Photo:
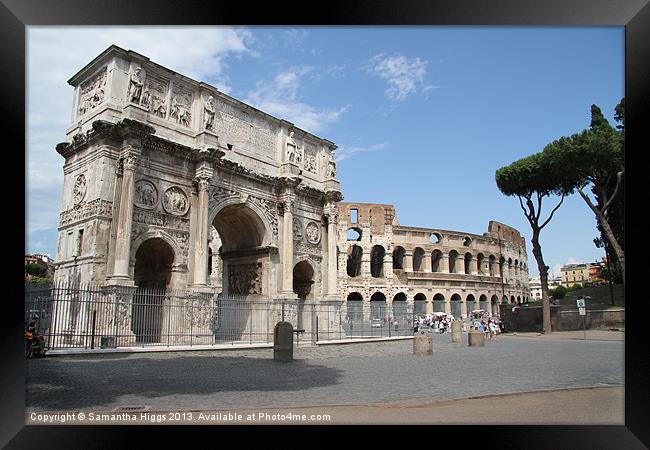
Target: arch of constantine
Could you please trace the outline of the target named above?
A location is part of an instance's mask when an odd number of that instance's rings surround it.
[[[473,309],[488,309],[497,314],[496,303],[522,301],[528,298],[528,267],[525,242],[516,230],[494,221],[483,235],[399,225],[393,205],[343,203],[333,155],[335,144],[236,100],[213,87],[164,68],[140,54],[111,46],[68,80],[74,88],[73,112],[66,142],[59,144],[56,151],[65,158],[55,281],[91,282],[114,288],[143,287],[236,295],[268,302],[293,300],[307,304],[354,302],[373,305],[405,302],[421,312],[444,311],[462,315]]]

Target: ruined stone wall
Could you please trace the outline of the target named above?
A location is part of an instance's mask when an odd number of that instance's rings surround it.
[[[524,240],[515,229],[493,222],[489,224],[488,232],[482,235],[446,230],[400,226],[393,205],[351,203],[341,203],[338,230],[339,255],[338,260],[339,295],[345,300],[353,292],[359,292],[367,303],[375,292],[383,293],[389,303],[399,293],[405,293],[409,303],[417,299],[426,299],[426,307],[429,312],[435,309],[449,312],[462,310],[462,315],[474,309],[487,309],[496,312],[497,304],[511,297],[522,303],[529,297],[527,256]],[[384,270],[381,276],[372,276],[371,271],[372,248],[382,246],[385,251]],[[354,254],[350,250],[355,246],[361,248],[361,262],[358,276],[349,276],[347,263]],[[351,234],[360,233],[360,240],[351,240]],[[498,230],[495,224],[502,225]],[[439,303],[433,303],[434,297]]]

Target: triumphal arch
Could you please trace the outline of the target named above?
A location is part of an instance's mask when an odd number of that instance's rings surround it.
[[[342,198],[333,155],[335,144],[236,100],[208,84],[199,82],[160,66],[145,56],[112,45],[68,81],[74,88],[73,112],[66,142],[58,145],[56,150],[65,158],[63,199],[60,217],[56,278],[114,286],[132,286],[203,290],[218,286],[225,295],[259,296],[268,299],[324,299],[337,297],[336,206]]]

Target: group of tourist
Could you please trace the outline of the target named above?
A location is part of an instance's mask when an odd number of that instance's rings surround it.
[[[461,330],[465,332],[474,330],[484,332],[486,339],[496,340],[498,334],[501,334],[504,330],[503,322],[499,318],[475,316],[469,319],[469,331],[465,320],[461,320]],[[451,323],[455,320],[453,316],[449,314],[442,315],[438,314],[429,314],[416,317],[414,329],[416,333],[420,328],[426,327],[438,334],[443,334],[447,332],[451,333]]]
[[[496,340],[498,334],[503,333],[503,322],[499,319],[494,319],[491,317],[487,319],[474,319],[471,325],[471,329],[483,332],[485,335],[485,339],[489,338],[491,340]]]

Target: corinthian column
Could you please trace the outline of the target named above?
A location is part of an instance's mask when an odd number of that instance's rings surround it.
[[[196,216],[196,237],[194,245],[194,272],[193,285],[198,286],[207,286],[208,252],[208,204],[209,200],[208,189],[213,173],[212,168],[205,165],[197,169],[196,178],[198,194],[198,198]]]
[[[214,168],[218,161],[225,153],[221,151],[213,148],[200,148],[193,151],[192,157],[195,162],[195,182],[197,193],[196,212],[190,216],[196,221],[190,224],[195,236],[194,245],[193,278],[193,282],[192,286],[196,288],[206,287],[208,284],[208,264],[209,226],[208,219],[209,197],[209,188],[211,180],[214,174]]]
[[[115,249],[115,257],[114,270],[112,279],[123,281],[132,281],[130,277],[129,270],[133,208],[133,200],[135,176],[137,161],[140,154],[140,148],[129,145],[123,148],[120,157],[122,161],[123,174],[122,181],[122,188],[120,198],[120,206],[118,218]]]
[[[283,216],[283,238],[281,255],[282,261],[282,287],[281,294],[286,298],[292,298],[297,297],[293,291],[293,258],[294,254],[293,237],[293,207],[295,203],[295,199],[294,188],[302,181],[297,178],[284,178],[283,180],[285,189],[280,202],[282,206]]]
[[[328,203],[325,208],[325,215],[327,219],[327,252],[328,256],[327,265],[327,297],[334,298],[338,295],[337,282],[337,235],[338,209],[335,203]]]

